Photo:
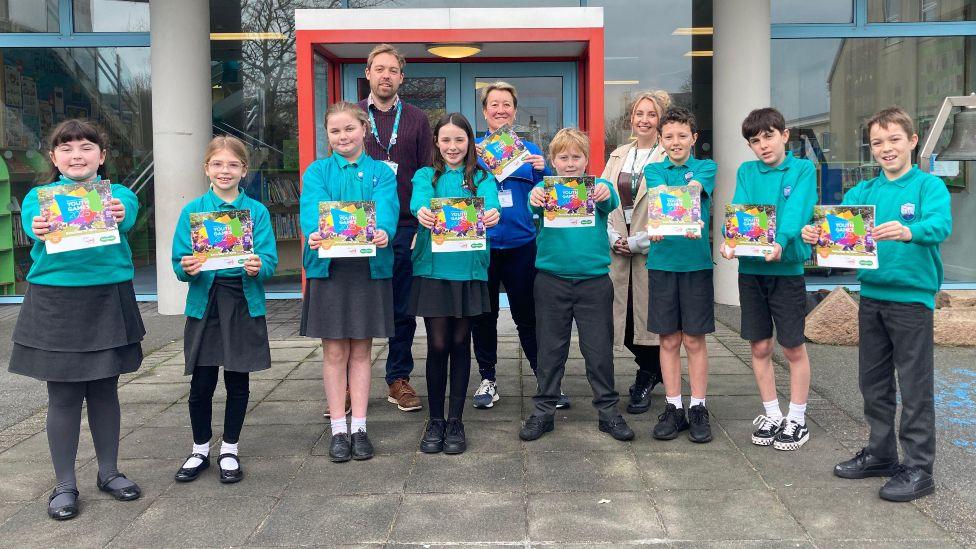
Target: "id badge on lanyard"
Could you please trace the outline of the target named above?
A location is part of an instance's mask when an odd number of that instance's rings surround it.
[[[509,208],[514,206],[514,202],[512,190],[508,189],[502,189],[498,191],[499,204],[503,208]]]
[[[393,171],[394,175],[397,175],[398,169],[398,164],[395,162],[391,160],[384,160],[383,163],[385,164]]]

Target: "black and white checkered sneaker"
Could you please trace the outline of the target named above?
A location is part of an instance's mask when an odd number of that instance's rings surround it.
[[[769,446],[773,444],[774,439],[782,427],[783,422],[783,418],[774,419],[764,415],[760,415],[753,420],[753,425],[759,426],[752,435],[751,443],[761,446]]]
[[[782,428],[775,436],[773,444],[774,448],[778,450],[791,451],[799,449],[804,444],[808,441],[810,433],[809,428],[805,425],[801,425],[795,421],[788,418],[784,420]]]

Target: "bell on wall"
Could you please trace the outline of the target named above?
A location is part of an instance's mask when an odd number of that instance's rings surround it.
[[[938,155],[938,160],[967,161],[976,160],[976,108],[968,107],[954,115],[953,133],[949,143]]]

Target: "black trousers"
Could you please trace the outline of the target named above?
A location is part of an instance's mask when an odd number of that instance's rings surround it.
[[[212,439],[212,401],[221,368],[217,367],[198,366],[193,371],[188,401],[194,444],[204,444]],[[236,372],[224,370],[224,382],[227,394],[225,410],[223,440],[234,445],[238,442],[242,428],[248,403],[249,391],[249,374],[245,372]]]
[[[472,330],[475,357],[477,361],[482,379],[495,380],[497,359],[497,322],[499,315],[499,301],[500,285],[504,284],[509,301],[510,310],[517,329],[522,349],[532,369],[536,369],[537,353],[535,303],[533,292],[535,274],[536,245],[533,241],[520,247],[504,249],[491,249],[488,273],[488,287],[491,304],[491,311],[474,318]]]
[[[634,343],[634,319],[633,280],[631,276],[631,283],[628,288],[628,295],[625,327],[624,346],[635,355],[635,362],[638,367],[639,380],[643,379],[646,383],[652,380],[662,380],[659,345],[642,345]]]
[[[579,346],[585,361],[586,375],[593,392],[592,402],[601,419],[609,419],[618,415],[619,396],[614,387],[613,346],[613,284],[607,275],[581,280],[565,279],[540,271],[535,278],[537,333],[539,343],[538,366],[536,372],[538,391],[534,398],[535,408],[534,415],[554,415],[570,346],[574,318],[579,334]]]
[[[904,456],[903,463],[909,466],[917,466],[928,472],[932,473],[935,454],[934,371],[933,311],[922,304],[893,302],[862,297],[859,306],[859,386],[864,399],[864,415],[870,429],[868,452],[878,457],[896,459],[898,455],[895,430],[896,392],[900,387],[902,410],[898,435]]]

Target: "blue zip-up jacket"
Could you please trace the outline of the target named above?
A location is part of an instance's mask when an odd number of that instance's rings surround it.
[[[350,162],[338,154],[314,161],[306,170],[302,178],[303,184],[300,199],[300,220],[303,233],[306,238],[303,250],[303,262],[307,278],[328,278],[331,258],[318,258],[318,251],[309,249],[307,236],[319,230],[319,203],[325,201],[371,201],[375,203],[377,229],[386,231],[390,244],[383,248],[377,248],[376,256],[369,258],[371,279],[393,278],[393,254],[392,243],[396,231],[399,209],[396,178],[392,170],[385,164],[375,160],[364,152],[355,162]]]
[[[171,260],[176,277],[181,281],[190,283],[185,309],[185,316],[202,319],[206,311],[212,285],[216,277],[238,277],[242,279],[243,290],[250,317],[264,316],[266,311],[263,281],[273,276],[278,262],[275,237],[273,233],[268,210],[262,203],[249,197],[242,190],[233,202],[227,203],[210,190],[185,206],[181,212],[174,235]],[[182,257],[192,255],[190,214],[222,210],[250,210],[253,226],[253,252],[261,258],[262,266],[257,276],[249,276],[242,267],[205,271],[189,276],[180,265]]]
[[[41,214],[37,194],[38,188],[77,183],[61,175],[59,180],[30,190],[22,202],[21,223],[26,235],[35,241],[30,252],[33,262],[26,278],[28,282],[45,285],[74,287],[93,285],[112,284],[132,280],[134,272],[131,251],[126,235],[136,223],[139,206],[137,197],[125,185],[111,184],[112,197],[120,200],[125,208],[125,217],[117,226],[121,237],[119,244],[48,254],[44,242],[33,233],[33,218]]]
[[[532,242],[536,237],[536,228],[532,213],[527,207],[530,192],[546,175],[553,175],[548,165],[541,171],[534,170],[531,165],[526,163],[521,166],[504,180],[496,183],[499,193],[509,190],[512,192],[513,206],[504,208],[500,211],[502,215],[498,224],[487,230],[488,239],[492,248],[503,249],[519,247]],[[523,140],[523,144],[532,155],[542,155],[542,151],[533,143]],[[479,165],[485,170],[485,166],[479,157]],[[475,141],[479,143],[485,138],[483,136]]]

